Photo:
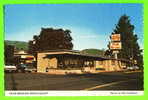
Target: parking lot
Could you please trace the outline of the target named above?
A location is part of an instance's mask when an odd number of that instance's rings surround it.
[[[74,74],[64,75],[53,75],[38,73],[6,73],[5,76],[5,90],[143,90],[143,73],[141,72],[101,72],[103,73],[91,74],[83,74],[79,75]]]

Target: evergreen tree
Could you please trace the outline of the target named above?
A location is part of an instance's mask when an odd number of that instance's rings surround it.
[[[120,34],[121,38],[122,48],[119,53],[118,56],[118,58],[121,58],[134,61],[135,60],[137,61],[137,65],[142,68],[143,66],[143,55],[141,54],[142,52],[140,49],[138,42],[137,43],[138,38],[136,34],[134,34],[134,24],[133,26],[130,22],[129,16],[125,15],[121,16],[116,27],[112,33],[113,34]]]

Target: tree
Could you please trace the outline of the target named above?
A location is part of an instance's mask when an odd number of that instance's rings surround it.
[[[113,54],[111,50],[109,49],[105,51],[104,56],[112,57],[113,55],[111,54]]]
[[[37,51],[52,50],[62,49],[66,49],[71,50],[73,47],[72,41],[72,37],[70,35],[71,31],[69,30],[58,29],[48,28],[42,28],[40,34],[38,35],[34,35],[33,40],[29,41],[29,53],[34,54],[36,54]]]
[[[118,55],[118,58],[123,58],[129,60],[135,60],[137,61],[137,65],[141,67],[143,66],[143,55],[141,53],[140,47],[137,41],[138,41],[138,37],[135,33],[134,35],[134,27],[135,29],[134,24],[133,26],[130,22],[129,16],[125,15],[124,15],[122,16],[121,16],[116,27],[112,33],[113,34],[120,34],[121,36],[122,49],[120,51]]]
[[[5,64],[13,64],[14,62],[14,46],[12,45],[7,45],[5,41],[4,45],[4,49],[5,49],[4,53],[5,59]]]

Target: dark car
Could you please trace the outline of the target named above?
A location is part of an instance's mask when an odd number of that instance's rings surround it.
[[[21,64],[17,65],[17,72],[25,72],[26,65],[24,64]]]

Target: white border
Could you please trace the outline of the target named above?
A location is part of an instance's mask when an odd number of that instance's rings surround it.
[[[5,91],[5,96],[140,96],[144,95],[144,91]]]

